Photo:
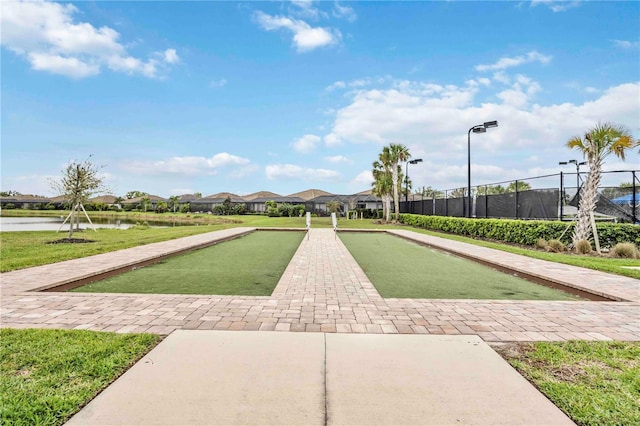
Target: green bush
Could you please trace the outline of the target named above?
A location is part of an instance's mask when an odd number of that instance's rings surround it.
[[[552,252],[557,252],[555,253],[567,251],[566,250],[566,245],[560,241],[556,239],[554,239],[549,241],[546,250]]]
[[[584,239],[583,239],[576,242],[575,247],[576,252],[580,254],[587,254],[592,252],[592,248],[591,244],[588,240]]]
[[[536,241],[535,246],[540,249],[546,249],[547,245],[548,247],[548,241],[543,238],[538,238]]]
[[[400,222],[416,227],[471,237],[483,238],[517,244],[533,246],[541,238],[548,241],[562,237],[561,241],[565,244],[570,243],[573,229],[576,224],[558,221],[519,220],[501,219],[466,218],[435,216],[427,216],[411,214],[400,214]],[[611,247],[620,242],[631,242],[640,246],[640,226],[631,224],[597,223],[597,229],[601,247]]]
[[[610,253],[611,257],[622,258],[628,258],[635,259],[640,258],[640,252],[634,244],[622,242],[617,244],[611,249]]]

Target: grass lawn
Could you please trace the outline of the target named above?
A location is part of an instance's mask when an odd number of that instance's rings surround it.
[[[640,342],[595,342],[571,341],[569,342],[553,342],[521,343],[495,348],[504,358],[548,397],[557,406],[579,425],[640,425]]]
[[[272,292],[305,235],[302,231],[257,231],[242,237],[216,245],[167,259],[158,263],[71,290],[78,292],[141,293],[169,294],[203,294],[226,295],[269,296]]]
[[[158,343],[159,336],[147,334],[121,334],[71,330],[0,329],[0,423],[8,425],[61,425],[72,415]]]
[[[341,232],[339,236],[381,295],[386,298],[481,299],[534,300],[574,300],[578,297],[561,291],[537,284],[500,272],[479,264],[463,259],[386,234],[355,233]]]
[[[64,261],[151,243],[173,239],[223,229],[225,225],[208,225],[206,226],[184,226],[172,228],[128,229],[100,229],[96,231],[86,231],[79,233],[74,233],[74,238],[81,238],[94,240],[96,242],[77,244],[45,244],[52,241],[67,237],[68,234],[50,231],[0,232],[0,273],[18,269]]]
[[[640,270],[621,268],[625,266],[640,267],[640,259],[624,259],[604,257],[599,257],[588,255],[579,255],[567,253],[555,253],[543,251],[494,242],[475,239],[468,237],[431,231],[419,228],[405,227],[403,229],[409,229],[416,232],[437,237],[444,238],[499,250],[543,260],[586,268],[625,276],[633,278],[640,279]]]
[[[129,247],[191,235],[198,233],[239,226],[256,227],[282,227],[305,228],[305,217],[285,218],[255,215],[227,216],[187,213],[166,213],[162,214],[131,212],[89,212],[91,217],[127,219],[134,221],[156,220],[181,222],[190,224],[209,225],[207,229],[194,230],[192,226],[176,227],[172,231],[155,229],[145,230],[144,234],[120,230],[100,230],[98,235],[103,232],[114,232],[113,236],[118,238],[91,238],[100,241],[100,247],[82,247],[78,244],[70,245],[59,245],[55,248],[45,247],[42,243],[63,237],[62,233],[56,234],[44,231],[32,232],[0,232],[0,272],[51,263]],[[338,225],[339,229],[351,228],[362,229],[408,229],[412,231],[496,249],[535,258],[597,270],[640,279],[640,270],[626,269],[621,266],[640,266],[640,260],[587,256],[556,253],[551,253],[493,242],[480,240],[401,225],[379,225],[370,219],[360,220],[348,220],[340,217]],[[2,210],[2,216],[57,216],[64,215],[65,211]],[[330,217],[312,218],[312,228],[332,228]],[[91,232],[85,235],[95,234]]]

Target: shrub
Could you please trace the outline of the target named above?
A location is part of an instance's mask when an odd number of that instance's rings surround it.
[[[611,250],[610,255],[611,257],[636,259],[640,258],[640,253],[637,247],[632,243],[624,242],[616,244]]]
[[[521,220],[446,217],[440,216],[427,216],[411,214],[400,214],[400,222],[417,227],[456,234],[471,237],[477,237],[531,246],[535,245],[538,239],[542,238],[546,240],[557,239],[564,233],[562,240],[565,244],[569,243],[574,225],[559,221]],[[617,243],[628,241],[640,246],[640,226],[630,224],[598,223],[597,227],[601,247],[611,247]]]
[[[586,254],[591,253],[592,249],[592,247],[590,241],[585,239],[584,239],[577,241],[575,245],[575,251],[580,254]]]
[[[562,252],[566,250],[566,245],[560,241],[555,239],[553,239],[548,242],[547,248],[546,246],[547,251],[556,252]]]
[[[536,241],[535,246],[540,249],[546,249],[547,245],[548,247],[548,241],[543,238],[538,238]]]

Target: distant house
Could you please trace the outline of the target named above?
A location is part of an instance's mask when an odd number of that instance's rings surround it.
[[[222,205],[228,198],[234,204],[245,204],[246,200],[243,198],[235,194],[224,192],[215,194],[194,200],[190,202],[190,212],[213,212],[217,205]]]
[[[116,199],[118,198],[112,195],[101,195],[103,196],[99,196],[89,199],[90,204],[91,203],[101,203],[105,204],[110,205],[116,204]]]
[[[50,198],[31,195],[16,195],[14,196],[4,197],[0,197],[0,205],[4,207],[9,204],[14,206],[14,208],[21,209],[35,209],[39,207],[39,205],[45,205],[51,202]]]
[[[306,201],[299,197],[281,196],[269,197],[258,197],[246,202],[247,207],[248,211],[255,212],[266,212],[267,210],[265,203],[269,201],[273,201],[278,204],[306,205]]]
[[[154,195],[148,195],[144,197],[138,197],[124,200],[121,202],[122,206],[132,206],[135,208],[139,208],[142,206],[142,202],[143,198],[148,198],[151,205],[150,210],[155,210],[159,202],[166,202],[167,199]]]

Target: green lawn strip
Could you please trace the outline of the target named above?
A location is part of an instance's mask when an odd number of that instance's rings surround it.
[[[78,292],[143,293],[168,294],[200,294],[225,295],[269,296],[272,292],[305,235],[302,231],[258,231],[245,236],[210,247],[170,258],[158,263],[81,287],[71,290]]]
[[[543,342],[523,344],[516,344],[506,348],[496,348],[507,361],[539,389],[557,406],[579,425],[640,425],[640,342],[600,342],[570,341],[568,342]]]
[[[382,296],[386,298],[432,298],[455,299],[497,299],[520,300],[576,300],[575,296],[561,291],[532,283],[517,277],[499,272],[488,267],[389,235],[377,233],[373,234],[343,232],[338,235]]]
[[[548,252],[505,244],[438,232],[417,228],[397,227],[394,229],[403,229],[437,237],[458,241],[499,250],[515,254],[527,256],[533,258],[607,272],[634,278],[640,279],[640,270],[621,268],[624,266],[631,266],[640,267],[640,260],[636,259],[623,259],[604,257],[598,257],[587,255],[580,255],[565,253],[556,253]]]
[[[224,225],[208,225],[206,226],[185,226],[170,228],[129,229],[99,229],[95,232],[89,230],[74,234],[74,238],[92,239],[96,242],[76,244],[46,244],[52,241],[67,237],[69,234],[48,231],[6,232],[0,233],[0,271],[5,272],[13,270],[53,263],[137,246],[224,229]]]
[[[347,220],[341,217],[338,222],[338,229],[352,228],[357,229],[402,229],[491,248],[534,258],[612,273],[633,278],[640,279],[640,270],[626,269],[621,266],[640,266],[640,260],[624,259],[546,252],[494,242],[481,240],[401,225],[379,225],[373,219],[357,220]],[[117,218],[138,221],[162,220],[188,223],[209,224],[210,228],[198,231],[176,230],[176,235],[157,236],[157,240],[151,242],[161,241],[180,237],[181,231],[186,236],[195,233],[240,226],[255,227],[281,227],[306,228],[305,218],[269,217],[261,215],[222,216],[188,213],[166,213],[162,214],[131,212],[89,212],[91,217]],[[1,232],[0,236],[2,243],[0,247],[0,272],[40,265],[145,244],[147,242],[138,243],[137,238],[132,238],[129,243],[102,247],[98,250],[74,247],[68,251],[62,248],[54,249],[68,252],[67,257],[47,256],[48,251],[41,254],[40,240],[29,246],[25,246],[22,238],[16,235],[10,238],[8,234],[34,234],[30,232]],[[64,215],[64,211],[37,211],[17,210],[2,210],[2,216],[57,216]],[[313,217],[312,228],[332,228],[331,219],[327,217]],[[24,246],[17,252],[19,259],[14,259],[14,248],[15,244]],[[56,234],[49,232],[53,237],[47,241],[58,238],[62,233]],[[122,234],[129,237],[134,234]],[[41,234],[48,231],[37,231]]]
[[[0,329],[0,423],[10,425],[61,425],[70,417],[158,343],[159,336],[148,334],[120,334],[72,330]]]

